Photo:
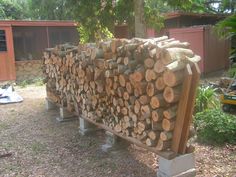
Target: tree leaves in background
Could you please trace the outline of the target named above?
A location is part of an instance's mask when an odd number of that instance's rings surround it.
[[[7,0],[0,0],[0,19],[10,19],[8,20],[16,19],[16,20],[28,18],[27,13],[19,4],[13,1]]]
[[[233,60],[235,60],[236,58],[236,42],[235,44],[236,38],[236,14],[232,15],[223,20],[218,23],[217,24],[215,28],[218,34],[223,38],[229,38],[233,39],[234,43],[232,41],[232,45],[231,48],[232,46],[231,54],[230,58]]]

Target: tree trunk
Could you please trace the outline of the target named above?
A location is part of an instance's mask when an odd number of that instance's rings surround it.
[[[135,37],[139,37],[144,38],[146,37],[146,27],[144,13],[144,0],[135,0],[134,3],[135,20]]]

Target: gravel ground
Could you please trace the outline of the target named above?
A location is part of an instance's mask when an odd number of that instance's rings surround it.
[[[152,177],[156,176],[157,167],[158,167],[157,161],[158,157],[154,154],[139,148],[131,146],[127,148],[105,153],[101,151],[101,145],[105,143],[104,131],[100,131],[95,134],[84,137],[79,134],[78,128],[79,120],[69,122],[59,123],[55,119],[58,114],[57,110],[46,111],[45,106],[45,86],[28,86],[25,88],[16,88],[17,92],[25,99],[22,103],[5,105],[0,105],[0,155],[5,154],[9,156],[0,158],[0,176],[6,177],[11,176],[23,177],[28,176],[37,176],[85,177],[104,177],[108,176],[115,177],[141,177],[145,176]],[[232,177],[236,176],[236,146],[232,146],[226,145],[222,147],[215,147],[203,145],[195,143],[196,149],[196,156],[197,176],[207,177],[208,176],[227,176]]]

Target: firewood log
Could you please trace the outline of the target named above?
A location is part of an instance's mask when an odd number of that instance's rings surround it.
[[[130,75],[130,80],[132,80],[136,82],[141,82],[144,77],[144,73],[145,71],[144,67],[140,67],[136,69],[134,73]]]
[[[153,96],[155,92],[155,88],[153,83],[148,83],[146,87],[146,91],[147,95],[151,97],[152,96]]]
[[[154,71],[157,73],[162,73],[164,71],[165,67],[165,65],[164,65],[162,60],[157,60],[154,65]]]
[[[154,60],[152,58],[148,58],[144,60],[144,65],[145,67],[150,69],[151,68],[154,66]]]
[[[163,117],[163,111],[165,110],[161,109],[155,109],[157,110],[152,110],[152,114],[151,112],[152,116],[151,114],[152,119],[154,122],[158,122],[162,121]]]
[[[164,98],[162,94],[157,94],[159,95],[155,95],[151,97],[151,99],[150,104],[152,109],[155,109],[165,105],[166,103]]]
[[[157,78],[155,82],[155,88],[159,91],[165,90],[164,89],[166,85],[165,84],[162,76],[161,76]]]
[[[154,71],[153,69],[147,69],[145,73],[145,80],[148,82],[154,80],[156,80],[157,76],[157,75]]]
[[[151,99],[150,98],[150,97],[146,95],[143,95],[139,97],[139,100],[140,104],[144,105],[149,104]]]
[[[170,131],[163,131],[162,133],[161,131],[160,138],[162,141],[167,141],[171,139],[172,139],[173,135],[174,134]]]
[[[166,49],[165,49],[162,55],[161,59],[163,63],[164,64],[166,65],[172,62],[172,61],[179,60],[186,60],[186,56],[189,57],[193,57],[194,55],[195,54],[191,51],[193,50],[181,48],[168,48]]]
[[[184,76],[184,71],[178,70],[180,71],[173,72],[169,70],[165,71],[163,75],[163,79],[165,84],[170,87],[174,87],[174,86],[178,85],[183,82]]]
[[[159,139],[160,133],[161,132],[151,130],[151,131],[148,132],[148,136],[151,140],[155,140]]]
[[[163,115],[166,117],[164,118],[171,119],[175,118],[177,114],[177,110],[178,106],[177,105],[173,105],[173,106],[164,111],[163,114]]]
[[[157,142],[156,140],[153,140],[149,138],[147,138],[146,141],[146,145],[150,147],[156,146]]]
[[[160,138],[156,147],[157,149],[158,150],[160,151],[168,149],[171,147],[171,141],[162,141]]]
[[[175,121],[173,120],[167,119],[163,119],[162,124],[163,129],[166,131],[172,131],[174,129]]]
[[[166,101],[166,102],[170,103],[174,103],[178,101],[180,99],[181,91],[181,86],[179,86],[172,88],[170,87],[166,87],[163,94],[164,98]]]

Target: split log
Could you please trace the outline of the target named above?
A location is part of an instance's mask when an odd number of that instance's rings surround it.
[[[177,114],[177,110],[178,106],[176,105],[173,106],[164,111],[163,114],[165,117],[165,118],[170,119],[171,119],[175,118]]]
[[[161,76],[157,78],[155,82],[155,86],[158,91],[160,91],[164,90],[165,86],[166,86],[162,76]]]
[[[162,141],[160,138],[156,147],[158,149],[156,150],[162,151],[160,150],[169,149],[171,146],[171,141]]]
[[[146,91],[147,95],[151,97],[152,96],[153,96],[155,92],[155,88],[153,83],[148,83],[146,87]]]
[[[150,104],[152,109],[155,109],[160,107],[166,105],[165,99],[164,98],[162,94],[159,94],[151,97],[151,101]]]
[[[145,73],[145,80],[149,82],[149,81],[156,80],[157,76],[157,75],[154,71],[153,69],[147,69]]]
[[[146,95],[142,95],[141,97],[140,95],[139,102],[143,105],[145,105],[150,103],[150,97]]]
[[[151,69],[154,65],[154,60],[152,58],[148,58],[144,60],[144,66],[149,69]]]
[[[156,140],[153,140],[149,138],[147,138],[146,141],[146,145],[150,147],[156,146],[157,142]]]
[[[167,50],[166,48],[162,54],[161,61],[162,59],[163,64],[167,65],[168,64],[176,60],[186,60],[186,56],[191,58],[191,57],[195,56],[194,55],[193,51],[189,49],[179,48],[167,48]]]
[[[165,70],[165,66],[162,60],[157,60],[155,64],[154,65],[154,71],[157,73],[161,73]]]
[[[151,114],[152,119],[154,122],[158,122],[162,121],[163,117],[163,109],[157,109],[152,111],[152,116]]]
[[[172,131],[174,128],[175,124],[175,120],[165,119],[163,119],[162,124],[163,129],[166,131]]]
[[[166,87],[164,91],[163,96],[166,101],[166,102],[170,103],[174,103],[178,101],[180,99],[181,93],[181,86],[178,86],[173,88],[169,87]]]
[[[163,131],[165,132],[161,132],[160,137],[161,140],[163,141],[167,141],[171,139],[172,139],[173,135],[173,133],[169,131]]]
[[[167,86],[172,87],[176,86],[183,82],[184,78],[184,71],[178,70],[180,71],[173,72],[169,70],[168,70],[164,72],[163,77],[164,82]]]

